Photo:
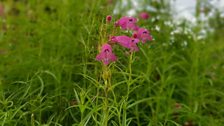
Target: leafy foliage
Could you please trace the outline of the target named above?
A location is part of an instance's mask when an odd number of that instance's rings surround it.
[[[110,126],[136,126],[155,126],[159,125],[170,126],[190,125],[199,126],[222,126],[224,115],[224,95],[223,91],[224,87],[224,78],[223,74],[224,70],[223,19],[218,16],[214,17],[215,22],[212,22],[216,31],[212,34],[210,34],[204,39],[197,39],[198,28],[189,28],[187,22],[180,24],[173,24],[171,19],[168,13],[152,12],[148,20],[138,22],[145,27],[150,29],[154,40],[147,46],[139,45],[140,53],[134,53],[132,59],[124,54],[125,50],[121,48],[116,48],[117,55],[120,57],[117,62],[111,64],[107,75],[111,77],[111,85],[105,90],[101,64],[95,60],[98,44],[103,42],[108,39],[109,34],[113,27],[108,28],[105,32],[102,28],[106,22],[105,17],[112,13],[114,3],[111,4],[103,0],[56,0],[52,1],[24,0],[19,1],[13,0],[6,0],[2,2],[6,9],[5,15],[1,17],[0,50],[0,121],[1,126],[22,125],[27,126],[44,125],[67,126],[71,125],[90,126],[107,124]],[[163,8],[164,4],[152,3],[156,8]],[[112,20],[118,19],[121,15],[113,15]],[[117,29],[116,34],[126,34],[121,30]],[[150,19],[157,16],[161,14],[161,18]],[[172,25],[168,25],[167,21],[171,22]]]

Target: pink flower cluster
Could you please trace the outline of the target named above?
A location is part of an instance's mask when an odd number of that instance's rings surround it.
[[[132,32],[133,33],[131,37],[125,35],[117,36],[112,36],[109,41],[110,43],[117,44],[121,46],[130,50],[130,52],[134,52],[139,51],[138,44],[140,42],[144,44],[145,43],[152,40],[152,36],[151,36],[149,31],[148,30],[144,28],[140,28],[137,24],[138,19],[133,17],[124,16],[117,21],[115,22],[115,26],[118,27],[119,27],[123,30],[128,30]],[[113,62],[117,60],[117,58],[113,52],[112,51],[112,46],[108,43],[106,43],[102,45],[100,53],[96,56],[96,60],[101,61],[106,65],[107,65],[111,62]],[[107,23],[111,22],[112,17],[110,15],[106,17],[106,19]]]

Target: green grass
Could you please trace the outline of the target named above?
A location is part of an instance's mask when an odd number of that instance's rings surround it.
[[[111,14],[113,9],[113,5],[108,5],[106,1],[100,0],[70,0],[42,1],[34,0],[14,2],[13,0],[6,0],[2,2],[7,6],[8,10],[5,19],[5,23],[1,21],[1,27],[6,27],[6,30],[1,30],[0,39],[0,125],[5,126],[35,126],[39,125],[60,126],[107,126],[179,126],[183,125],[187,122],[191,122],[196,126],[224,126],[224,95],[223,91],[224,87],[224,62],[223,25],[215,24],[219,29],[204,40],[198,40],[194,38],[198,29],[193,29],[193,33],[178,33],[173,36],[175,38],[172,45],[169,44],[172,37],[170,34],[172,30],[179,28],[183,30],[187,28],[186,24],[176,25],[169,27],[163,24],[166,20],[171,20],[167,14],[152,13],[152,17],[160,15],[163,17],[159,20],[154,22],[150,20],[145,22],[138,22],[143,26],[150,29],[155,41],[140,46],[140,51],[128,56],[124,54],[125,50],[116,45],[114,50],[119,58],[117,62],[111,64],[108,68],[102,67],[101,63],[95,60],[98,50],[98,46],[102,43],[107,41],[107,37],[112,34],[113,26],[105,25],[105,19],[106,15]],[[117,28],[113,33],[117,35],[123,34],[127,34]],[[185,40],[189,44],[185,47],[181,46]],[[155,31],[156,24],[160,27],[161,31]],[[120,15],[115,15],[113,21],[120,17]],[[178,102],[180,108],[176,107]]]

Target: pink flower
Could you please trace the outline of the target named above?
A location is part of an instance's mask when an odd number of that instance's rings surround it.
[[[136,25],[137,21],[137,19],[133,17],[129,17],[125,16],[121,18],[115,23],[115,26],[119,26],[124,30],[138,30],[139,27]]]
[[[133,37],[141,40],[143,44],[144,43],[147,41],[151,41],[152,39],[152,37],[147,29],[141,28],[139,28],[138,31],[133,34]]]
[[[106,65],[110,64],[109,63],[117,60],[117,57],[113,54],[112,49],[112,47],[108,44],[104,44],[103,46],[102,44],[101,51],[96,57],[96,60],[101,61]]]
[[[149,14],[146,12],[141,12],[139,15],[140,18],[144,20],[147,20],[149,18]]]
[[[106,18],[106,22],[109,23],[111,22],[112,18],[111,14],[110,16],[109,14]]]
[[[131,38],[127,36],[113,36],[111,39],[111,41],[115,42],[124,47],[130,49],[131,52],[136,51],[140,50],[139,49],[137,45],[137,44],[139,41],[139,39],[133,38]]]

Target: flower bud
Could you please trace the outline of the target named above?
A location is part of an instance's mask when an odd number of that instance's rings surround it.
[[[112,18],[111,14],[110,16],[109,14],[106,18],[106,22],[109,23],[111,22]]]
[[[140,18],[144,20],[146,20],[150,17],[148,13],[146,12],[141,12],[139,15]]]

